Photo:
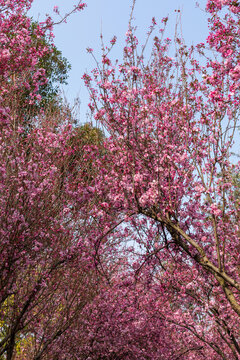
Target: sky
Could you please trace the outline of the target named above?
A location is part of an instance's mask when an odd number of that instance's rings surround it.
[[[88,93],[81,78],[85,72],[90,72],[95,66],[93,58],[87,53],[86,48],[92,48],[97,59],[101,59],[101,50],[100,33],[102,32],[105,44],[107,45],[114,35],[117,36],[117,43],[112,54],[111,59],[120,58],[121,60],[125,34],[127,30],[132,0],[85,0],[87,7],[81,12],[71,15],[66,23],[55,26],[54,31],[55,38],[54,41],[57,48],[62,51],[63,56],[67,58],[72,67],[69,75],[68,84],[62,88],[69,102],[72,103],[77,96],[80,100],[79,120],[82,124],[87,120],[88,104],[89,100]],[[207,20],[207,16],[204,11],[206,0],[198,0],[199,6],[197,8],[195,0],[137,0],[134,15],[134,23],[137,27],[137,34],[140,44],[143,44],[153,16],[159,24],[162,18],[168,16],[169,18],[166,35],[172,39],[174,36],[177,12],[175,10],[181,10],[181,20],[183,36],[187,45],[196,44],[205,40],[208,33]],[[40,21],[44,20],[46,14],[52,16],[54,20],[60,20],[53,12],[53,7],[58,6],[61,14],[63,15],[71,10],[76,1],[72,0],[34,0],[29,15],[35,19]]]

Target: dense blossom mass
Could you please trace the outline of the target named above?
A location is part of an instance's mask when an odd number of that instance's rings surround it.
[[[144,47],[139,46],[130,18],[122,60],[114,63],[109,54],[116,41],[115,36],[103,50],[102,60],[92,72],[82,76],[90,94],[90,110],[103,131],[89,124],[77,127],[67,107],[55,101],[53,108],[41,105],[42,89],[49,81],[47,69],[40,60],[54,51],[52,34],[54,22],[49,16],[44,23],[33,24],[26,14],[31,6],[32,0],[0,1],[0,297],[0,359],[13,360],[77,360],[206,360],[240,360],[240,259],[239,255],[240,183],[238,154],[240,85],[240,2],[231,0],[207,0],[205,9],[209,17],[209,34],[206,42],[188,48],[176,34],[176,58],[169,57],[170,39],[164,39],[164,29],[160,30],[160,36],[152,36],[157,25],[154,17],[148,35],[153,44],[150,59],[145,59]],[[57,5],[53,13],[65,20],[70,13],[82,10],[87,6],[80,1],[69,14],[62,16]],[[168,21],[165,17],[161,22],[163,29]],[[35,112],[28,113],[34,104]]]

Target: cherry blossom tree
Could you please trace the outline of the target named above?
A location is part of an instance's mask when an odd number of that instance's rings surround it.
[[[169,305],[168,323],[175,324],[181,338],[180,328],[186,330],[199,343],[199,352],[194,356],[189,345],[182,353],[181,358],[201,358],[202,347],[213,352],[213,359],[238,359],[240,355],[238,323],[240,314],[239,243],[239,199],[236,195],[235,174],[239,172],[239,164],[233,154],[236,145],[239,111],[239,20],[240,6],[238,1],[209,1],[207,3],[210,31],[207,43],[187,48],[180,37],[176,36],[177,56],[174,60],[168,54],[170,39],[155,37],[150,61],[145,60],[130,22],[122,63],[112,64],[108,54],[111,46],[103,53],[102,62],[90,75],[84,74],[84,80],[91,94],[91,108],[97,120],[105,127],[110,135],[106,142],[108,163],[113,164],[109,172],[101,173],[95,186],[96,193],[106,191],[106,200],[100,213],[103,217],[109,208],[125,217],[124,224],[119,230],[125,242],[136,243],[130,253],[139,252],[139,257],[134,266],[135,272],[140,272],[151,261],[154,271],[163,271],[176,291],[171,304],[167,290],[166,301]],[[150,34],[155,24],[154,18]],[[163,19],[164,25],[168,19]]]
[[[100,276],[94,269],[94,250],[91,245],[91,238],[95,236],[91,218],[86,210],[91,207],[90,201],[86,207],[89,196],[87,189],[91,182],[89,157],[98,157],[98,145],[87,141],[74,143],[75,132],[67,119],[63,119],[61,126],[41,126],[38,118],[30,131],[26,132],[20,110],[24,105],[24,94],[31,86],[33,90],[29,97],[25,97],[26,105],[40,103],[39,87],[47,82],[44,69],[39,68],[39,59],[51,52],[44,42],[39,41],[39,46],[35,47],[34,38],[45,38],[51,29],[53,23],[50,18],[44,23],[31,28],[31,21],[25,14],[31,5],[31,1],[0,1],[0,27],[1,39],[0,62],[1,71],[0,108],[1,132],[0,136],[1,168],[0,182],[1,190],[1,238],[0,247],[1,251],[0,284],[0,356],[4,359],[23,358],[40,359],[46,356],[56,339],[63,336],[84,307],[95,295]],[[85,6],[82,2],[73,10],[80,10]],[[82,158],[77,155],[80,151],[84,152]],[[78,172],[72,170],[78,165]]]

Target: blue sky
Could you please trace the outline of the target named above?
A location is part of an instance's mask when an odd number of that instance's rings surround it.
[[[73,15],[69,18],[67,23],[56,26],[54,30],[56,46],[68,60],[72,66],[67,86],[64,87],[64,91],[69,101],[72,103],[74,98],[78,96],[81,102],[80,115],[80,121],[85,123],[88,101],[88,93],[81,79],[82,75],[86,71],[90,72],[95,66],[93,59],[86,51],[87,47],[93,48],[96,56],[99,60],[101,55],[100,47],[100,38],[99,37],[101,30],[106,44],[115,34],[117,37],[117,44],[112,54],[114,58],[121,58],[124,41],[124,36],[127,30],[131,4],[131,0],[85,0],[87,7],[84,11]],[[169,20],[166,35],[173,39],[176,21],[176,14],[175,10],[180,9],[182,18],[182,28],[185,41],[188,45],[199,43],[204,41],[208,33],[207,22],[207,17],[203,10],[206,2],[205,0],[199,0],[200,8],[197,8],[195,0],[171,0],[167,1],[163,0],[137,0],[134,16],[137,29],[137,34],[140,43],[144,43],[145,35],[151,23],[153,15],[159,24],[162,18],[168,16]],[[52,10],[55,5],[59,6],[61,14],[64,14],[72,9],[75,0],[34,0],[29,15],[38,20],[43,20],[46,14],[53,15],[53,19],[58,19]]]

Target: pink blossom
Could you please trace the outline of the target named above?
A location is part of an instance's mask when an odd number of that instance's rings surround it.
[[[3,58],[4,60],[9,58],[10,57],[10,53],[8,49],[3,49],[0,54],[0,58]]]
[[[58,14],[59,14],[59,7],[55,5],[53,9],[54,12]]]
[[[222,212],[217,205],[218,204],[213,203],[215,204],[212,204],[210,205],[211,213],[216,216],[219,216],[223,213]]]
[[[236,65],[234,69],[230,71],[230,75],[231,77],[234,81],[238,81],[240,78],[240,65],[238,65],[240,64]]]

